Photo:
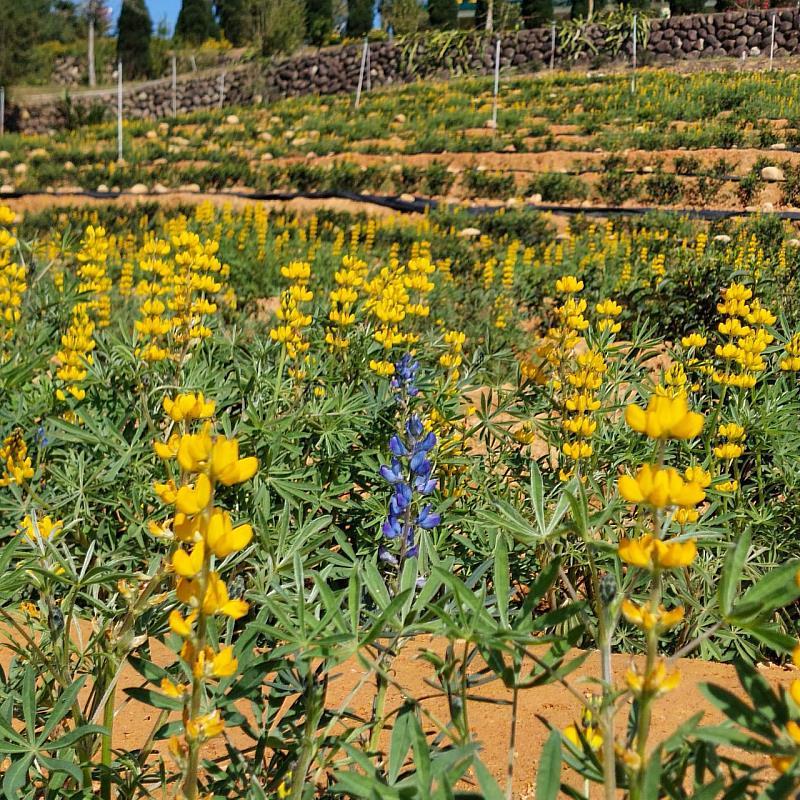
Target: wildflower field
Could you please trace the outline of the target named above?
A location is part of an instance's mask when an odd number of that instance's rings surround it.
[[[457,203],[416,215],[351,213],[324,206],[300,211],[217,196],[182,206],[144,197],[139,204],[0,206],[0,792],[4,798],[280,798],[612,800],[791,798],[800,787],[800,393],[800,238],[794,224],[767,213],[705,224],[663,210],[643,216],[560,220],[521,206],[477,214]],[[460,136],[451,115],[463,115],[464,131],[483,126],[482,81],[452,83],[444,109],[434,89],[421,84],[369,98],[356,118],[341,99],[284,101],[276,107],[128,127],[130,158],[116,165],[111,129],[101,126],[40,140],[6,135],[3,169],[29,190],[74,180],[130,187],[161,157],[177,183],[204,175],[202,188],[237,188],[236,163],[273,189],[272,159],[311,169],[297,134],[312,128],[334,153],[362,152],[397,125],[396,153],[454,151],[500,155],[535,117],[584,125],[604,158],[623,158],[624,147],[665,148],[669,121],[699,122],[680,146],[731,148],[730,135],[763,149],[776,130],[791,145],[794,126],[767,124],[795,84],[787,73],[674,76],[643,73],[636,120],[619,123],[614,105],[631,106],[621,77],[518,79],[491,136]],[[455,172],[434,159],[416,174],[431,196],[447,197]],[[547,686],[566,700],[569,718],[563,725],[537,696]],[[726,677],[687,687],[691,658]],[[416,129],[402,101],[412,95],[431,128]],[[412,174],[408,163],[380,168],[395,181]],[[707,101],[692,121],[682,91]],[[610,184],[627,169],[600,164],[598,175]],[[306,189],[325,188],[324,176],[308,171]],[[734,112],[711,125],[711,105]]]

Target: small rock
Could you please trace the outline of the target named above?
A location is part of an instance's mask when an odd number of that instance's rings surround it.
[[[784,181],[785,179],[784,171],[780,168],[775,166],[767,166],[762,169],[760,173],[762,180],[774,182]]]
[[[131,188],[127,191],[131,194],[140,195],[148,193],[148,188],[145,184],[137,183],[130,187]]]
[[[723,234],[718,234],[713,237],[713,241],[721,243],[726,244],[731,242],[731,236]]]
[[[780,151],[786,150],[787,146],[786,143],[780,142],[771,145],[770,148],[771,150]]]
[[[177,136],[173,136],[170,141],[173,144],[180,147],[187,146],[191,143],[189,140],[183,137]]]
[[[764,202],[761,207],[761,211],[766,212],[773,212],[774,210],[774,205],[770,202]]]
[[[527,203],[537,204],[541,204],[543,199],[541,193],[536,193],[531,195],[527,199]]]
[[[405,114],[401,113],[398,113],[394,118],[394,122],[401,124],[405,123],[407,119]]]
[[[800,239],[793,238],[786,241],[786,246],[795,248],[800,247]]]
[[[503,148],[503,152],[512,153],[518,152],[514,144],[509,144]]]
[[[416,201],[416,197],[412,194],[404,193],[400,195],[399,199],[404,202],[411,203]]]
[[[488,129],[497,129],[497,124],[495,120],[489,119],[484,123],[484,127]]]
[[[1,150],[0,153],[0,161],[5,160],[7,160],[11,158],[11,156],[9,152],[5,150]]]
[[[158,138],[158,134],[157,131],[151,129],[145,132],[145,138],[149,140],[153,140]]]
[[[23,175],[27,173],[28,169],[28,165],[24,163],[21,163],[14,166],[13,172],[18,175]]]
[[[70,161],[66,161],[63,165],[63,169],[66,171],[74,171],[75,167],[74,163]]]
[[[0,187],[0,194],[9,194],[15,192],[15,187],[9,184],[5,184]]]
[[[182,192],[197,193],[201,192],[201,187],[196,183],[192,183],[181,185],[178,189],[178,191]]]
[[[645,174],[651,174],[655,172],[654,167],[647,165],[642,168],[642,172]]]
[[[170,189],[159,183],[155,183],[152,189],[153,193],[158,194],[164,194],[169,193]]]
[[[473,227],[468,227],[461,230],[457,235],[461,238],[473,238],[480,237],[481,233],[480,229]]]
[[[263,141],[268,142],[272,141],[273,137],[271,133],[264,131],[259,134],[259,139]]]
[[[317,154],[313,151],[309,151],[306,155],[306,159],[309,160],[313,160],[317,158]]]
[[[99,193],[107,193],[109,192],[109,188],[108,186],[104,184],[100,184],[99,186],[98,184],[96,191]]]
[[[237,115],[232,114],[225,117],[225,122],[230,125],[238,125],[240,121]]]
[[[269,161],[273,159],[274,158],[273,154],[269,152],[266,152],[261,155],[260,160],[263,161]]]

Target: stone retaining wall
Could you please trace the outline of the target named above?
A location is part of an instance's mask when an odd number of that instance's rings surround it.
[[[646,47],[640,49],[640,63],[655,63],[709,57],[768,54],[773,14],[775,18],[775,56],[800,54],[800,9],[740,11],[652,20]],[[248,64],[225,72],[223,106],[253,103],[286,96],[348,92],[356,91],[362,53],[362,45],[332,48],[270,64]],[[493,70],[495,38],[474,34],[467,45],[432,55],[422,36],[412,58],[404,54],[404,46],[398,42],[378,42],[370,45],[371,86],[384,86],[422,78],[443,78],[464,74],[488,74]],[[501,67],[533,72],[549,64],[551,55],[551,29],[547,28],[504,33],[501,40]],[[66,125],[65,101],[50,99],[43,101],[30,100],[23,104],[9,104],[6,129],[31,133],[43,133]],[[135,87],[124,94],[124,117],[154,119],[172,115],[171,81],[161,80]],[[178,113],[217,108],[220,104],[220,73],[182,77],[178,80],[177,103]],[[590,25],[584,32],[594,51],[590,58],[583,57],[577,62],[567,59],[558,46],[555,53],[555,65],[563,67],[573,64],[603,63],[616,58],[628,58],[633,45],[629,39],[616,53],[609,50],[602,25]],[[116,95],[111,91],[73,97],[73,107],[103,106],[110,117],[116,112]]]

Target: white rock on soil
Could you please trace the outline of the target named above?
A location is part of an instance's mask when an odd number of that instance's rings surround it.
[[[480,229],[472,227],[468,227],[461,230],[457,235],[461,238],[473,238],[480,237],[481,233]]]
[[[774,182],[785,181],[785,176],[784,172],[780,167],[772,166],[767,166],[762,168],[760,175],[762,180]]]
[[[719,234],[713,237],[713,241],[726,244],[731,242],[731,236],[723,234]]]
[[[146,185],[141,183],[137,183],[130,187],[131,188],[127,191],[131,194],[140,195],[147,194],[149,190]]]
[[[238,125],[240,121],[237,115],[232,114],[227,116],[225,120],[227,124],[232,125]]]

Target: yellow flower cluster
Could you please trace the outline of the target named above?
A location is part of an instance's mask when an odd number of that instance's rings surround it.
[[[61,337],[61,347],[55,357],[57,365],[56,376],[60,384],[56,389],[56,398],[63,402],[67,400],[67,394],[71,395],[75,400],[80,401],[84,399],[86,392],[80,385],[88,376],[88,368],[93,362],[93,352],[96,346],[94,337],[95,325],[88,315],[82,304],[75,304],[70,324],[67,330]],[[71,413],[69,416],[74,422],[75,418]]]
[[[17,242],[16,237],[5,227],[14,223],[14,214],[7,207],[0,205],[0,349],[0,359],[6,361],[9,357],[7,346],[14,338],[21,315],[22,298],[27,288],[26,274],[27,270],[25,266],[14,261],[12,254]]]
[[[23,536],[32,543],[37,543],[43,540],[48,540],[56,536],[62,532],[63,528],[63,521],[59,520],[54,520],[48,515],[38,518],[34,515],[26,515],[23,519],[17,534]]]
[[[229,486],[248,481],[255,473],[259,464],[254,457],[240,458],[238,439],[212,435],[211,423],[206,421],[198,431],[190,432],[191,422],[210,419],[216,406],[201,395],[187,393],[164,399],[164,409],[181,430],[172,434],[167,441],[154,443],[155,452],[167,462],[177,461],[181,480],[155,484],[155,490],[162,502],[175,507],[172,519],[166,524],[151,523],[151,531],[158,535],[169,535],[179,543],[171,557],[171,567],[177,577],[176,597],[189,613],[176,609],[169,616],[170,629],[184,641],[180,653],[191,686],[164,678],[161,689],[168,695],[183,700],[184,737],[171,739],[169,747],[185,777],[184,795],[194,796],[200,745],[223,732],[224,723],[217,709],[204,708],[204,683],[235,674],[238,664],[231,645],[221,647],[210,640],[208,618],[219,614],[236,620],[248,612],[248,604],[244,600],[231,598],[227,586],[217,571],[215,561],[245,549],[254,534],[249,524],[234,525],[228,512],[215,505],[215,489],[218,484]]]
[[[425,297],[436,287],[430,277],[437,269],[426,252],[412,256],[406,267],[400,264],[397,254],[397,248],[393,248],[389,258],[389,266],[383,268],[365,284],[367,298],[364,307],[375,320],[375,331],[373,337],[383,348],[387,356],[395,346],[402,344],[412,344],[419,338],[411,332],[401,330],[401,325],[410,316],[426,317],[431,313]],[[373,358],[370,362],[370,369],[384,377],[394,374],[394,364],[389,357],[378,360]]]
[[[791,338],[784,346],[785,354],[779,362],[779,368],[783,371],[789,371],[800,372],[800,333],[796,333]]]
[[[723,302],[717,305],[717,311],[726,317],[718,326],[719,333],[726,337],[726,342],[715,347],[715,355],[723,361],[724,367],[713,371],[712,380],[718,384],[743,388],[751,388],[755,386],[758,374],[767,368],[762,354],[774,338],[766,329],[776,321],[776,317],[755,298],[751,289],[739,283],[733,283],[722,290]]]
[[[173,314],[172,327],[172,337],[178,348],[187,348],[193,340],[201,340],[210,336],[212,332],[205,323],[206,317],[216,313],[218,305],[210,299],[222,290],[222,281],[227,275],[230,268],[222,265],[216,256],[220,245],[214,240],[202,241],[196,233],[184,231],[172,237],[174,269],[172,276],[172,293],[167,305]]]
[[[107,272],[107,264],[109,256],[110,242],[105,229],[100,226],[89,225],[85,231],[76,258],[79,265],[77,271],[79,281],[77,289],[80,294],[88,296],[87,300],[77,303],[74,310],[76,316],[86,315],[100,328],[106,327],[110,324],[111,308],[111,295],[112,281]]]
[[[600,352],[589,350],[577,356],[574,369],[566,373],[566,382],[570,387],[569,391],[564,393],[562,406],[562,426],[567,439],[562,445],[561,451],[566,458],[574,462],[574,466],[560,470],[560,480],[568,480],[577,470],[579,474],[581,462],[589,458],[594,451],[590,440],[597,428],[597,422],[593,414],[600,409],[600,401],[597,396],[607,367],[604,357]]]
[[[597,324],[598,331],[614,334],[618,333],[621,329],[621,324],[615,319],[621,314],[623,309],[621,305],[611,299],[605,299],[596,305],[595,310],[600,319]]]
[[[463,362],[463,347],[466,340],[466,335],[463,331],[453,330],[448,330],[444,335],[444,343],[448,348],[439,358],[439,363],[447,372],[444,382],[444,386],[452,388],[457,384],[460,374],[460,367]]]
[[[355,323],[356,319],[354,308],[359,296],[358,289],[363,286],[367,276],[367,263],[351,255],[346,255],[342,260],[342,267],[334,273],[334,280],[337,288],[333,289],[329,294],[331,306],[328,317],[331,324],[326,331],[325,342],[333,349],[348,349],[349,343],[348,329]]]
[[[287,356],[292,363],[290,374],[297,380],[302,380],[305,375],[303,366],[310,344],[304,337],[304,331],[311,323],[313,317],[302,310],[302,305],[313,300],[313,293],[308,287],[312,269],[308,262],[295,261],[281,268],[281,274],[292,283],[282,294],[280,306],[276,313],[279,323],[270,332],[270,338],[282,345]]]
[[[167,303],[170,296],[173,276],[173,266],[169,259],[170,245],[166,240],[150,237],[144,243],[139,254],[139,267],[143,275],[135,290],[135,294],[139,301],[139,317],[135,323],[137,342],[134,354],[147,363],[165,361],[170,354],[168,337],[173,325],[172,318],[167,312]]]
[[[27,446],[21,429],[15,428],[4,440],[0,452],[0,461],[3,471],[0,477],[0,486],[8,486],[13,483],[19,485],[29,480],[34,474],[31,459],[28,454]]]
[[[618,489],[622,497],[630,503],[647,507],[656,512],[670,508],[675,509],[675,519],[682,526],[697,519],[699,515],[696,507],[705,500],[705,489],[710,483],[710,476],[704,469],[690,466],[682,476],[674,467],[666,467],[656,464],[643,464],[634,475],[622,475],[618,480]],[[703,415],[689,411],[685,395],[671,396],[657,393],[651,396],[645,409],[631,403],[626,409],[626,422],[634,430],[660,442],[670,439],[686,440],[696,437],[702,429],[704,422]],[[656,572],[661,570],[688,566],[696,556],[696,546],[693,539],[684,540],[676,539],[665,541],[652,534],[645,534],[637,539],[621,538],[618,547],[619,557],[628,564]]]
[[[789,755],[772,756],[771,762],[774,769],[783,774],[789,770],[797,758],[797,753]],[[800,750],[800,725],[794,719],[789,719],[785,726],[785,732],[792,746]],[[789,686],[788,693],[796,707],[800,707],[800,679],[794,679]],[[794,648],[792,654],[792,662],[795,667],[800,667],[800,642]],[[795,579],[800,585],[800,572]]]
[[[726,470],[730,469],[734,461],[742,456],[745,451],[744,439],[746,432],[743,426],[735,423],[725,423],[718,426],[717,435],[721,441],[713,448],[714,457],[720,462],[720,470]],[[717,490],[724,493],[732,493],[739,489],[739,479],[727,479],[715,485]]]

